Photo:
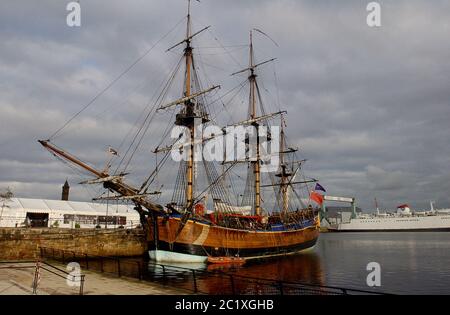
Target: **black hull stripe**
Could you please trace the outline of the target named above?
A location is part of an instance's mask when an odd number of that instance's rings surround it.
[[[316,244],[317,238],[316,238],[309,241],[294,245],[281,247],[262,248],[242,249],[225,248],[221,247],[220,248],[206,247],[199,245],[175,243],[171,247],[168,242],[160,241],[158,243],[158,250],[163,250],[192,255],[205,256],[209,255],[215,257],[230,255],[233,256],[238,255],[241,257],[252,257],[280,255],[286,255],[312,247]],[[149,245],[149,250],[154,250],[156,249],[152,241]]]

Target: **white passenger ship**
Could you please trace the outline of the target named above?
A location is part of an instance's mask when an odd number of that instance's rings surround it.
[[[13,227],[48,228],[52,227],[65,228],[134,228],[140,225],[140,219],[138,214],[134,209],[133,205],[119,204],[110,204],[102,203],[36,199],[22,198],[12,198],[0,203],[0,227]]]
[[[390,213],[386,212],[382,213],[377,209],[377,213],[373,214],[359,214],[345,222],[341,220],[329,225],[328,230],[336,232],[358,232],[407,231],[450,231],[450,209],[435,209],[432,202],[430,211],[423,211],[419,212],[411,210],[409,206],[405,204],[398,207],[396,213]]]

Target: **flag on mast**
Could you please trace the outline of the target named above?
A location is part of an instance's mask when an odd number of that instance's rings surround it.
[[[317,182],[315,188],[316,192],[318,190],[325,192],[326,192],[325,188],[321,185],[318,183]]]
[[[310,199],[314,201],[320,206],[322,206],[324,198],[322,195],[314,191],[310,193]]]
[[[110,153],[110,154],[118,156],[118,152],[114,149],[111,147],[108,148],[108,153]]]

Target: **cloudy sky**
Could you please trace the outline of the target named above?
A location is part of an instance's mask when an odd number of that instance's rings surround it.
[[[438,207],[450,207],[450,2],[443,0],[382,0],[382,27],[370,28],[366,23],[368,1],[257,0],[203,0],[193,3],[193,25],[196,30],[208,25],[213,26],[197,38],[194,44],[201,56],[197,60],[205,81],[224,85],[218,95],[224,94],[245,79],[245,75],[231,78],[230,74],[247,65],[248,30],[257,27],[269,35],[278,45],[261,35],[255,35],[256,57],[260,61],[277,56],[277,61],[264,67],[258,72],[267,98],[266,105],[288,110],[287,123],[290,142],[302,148],[302,157],[309,159],[304,172],[320,181],[331,195],[356,197],[360,206],[371,209],[375,196],[383,208],[393,208],[399,203],[409,202],[413,208],[428,208],[429,200],[435,200]],[[186,0],[101,0],[81,1],[81,27],[67,27],[66,0],[23,1],[2,0],[0,6],[0,188],[11,187],[18,197],[59,198],[61,185],[66,178],[72,183],[72,199],[88,200],[98,192],[76,184],[81,178],[74,171],[50,156],[35,140],[47,138],[146,51],[156,43],[155,47],[144,59],[58,135],[53,141],[99,168],[105,166],[107,146],[118,147],[148,104],[153,103],[158,90],[180,57],[181,50],[166,53],[166,49],[183,38]],[[158,143],[158,131],[150,136],[132,167],[135,173],[146,175],[151,169],[153,160],[149,149]],[[242,120],[242,107],[246,97],[244,92],[224,108],[215,108],[215,115]],[[170,118],[170,113],[164,113],[153,124],[159,129],[164,129],[163,118]],[[179,97],[174,91],[167,100]]]

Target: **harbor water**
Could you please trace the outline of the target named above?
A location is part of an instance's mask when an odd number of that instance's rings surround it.
[[[382,232],[380,233],[322,233],[316,246],[312,249],[299,254],[258,261],[248,262],[245,266],[228,268],[219,266],[193,265],[183,265],[188,268],[215,270],[219,268],[228,274],[285,281],[306,283],[399,294],[450,294],[450,233],[434,232],[410,232],[394,233]],[[381,268],[381,287],[368,287],[366,280],[371,270],[367,271],[367,266],[371,261],[379,264]],[[205,291],[213,294],[220,293],[223,287],[223,280],[212,277],[201,280],[201,285]]]

